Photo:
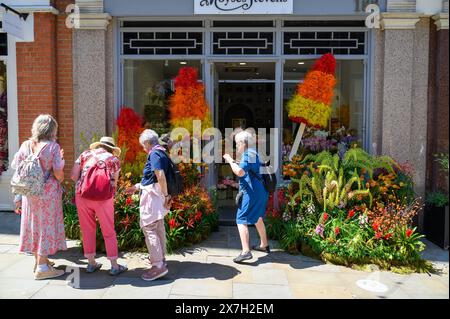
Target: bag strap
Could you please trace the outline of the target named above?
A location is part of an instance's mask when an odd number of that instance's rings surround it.
[[[39,158],[42,152],[50,143],[47,143],[42,147],[41,148],[37,154],[34,154],[33,151],[32,145],[36,143],[30,140],[29,145],[28,143],[29,148],[29,152],[30,154],[28,155],[34,155],[38,158]]]

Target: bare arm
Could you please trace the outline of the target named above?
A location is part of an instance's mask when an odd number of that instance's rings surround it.
[[[158,183],[162,192],[164,196],[167,196],[168,194],[166,177],[164,171],[162,170],[156,170],[154,171],[158,181]]]
[[[72,181],[77,182],[80,176],[81,170],[80,165],[77,163],[75,163],[72,169],[71,174],[71,180],[74,180]]]
[[[245,175],[245,171],[235,162],[229,154],[226,154],[222,157],[224,157],[225,161],[229,163],[233,173],[239,177],[243,177]]]
[[[117,172],[115,173],[113,179],[114,177],[114,188],[117,189],[117,185],[120,172]]]
[[[64,170],[62,169],[60,170],[53,170],[54,175],[56,179],[60,182],[62,182],[64,179]]]

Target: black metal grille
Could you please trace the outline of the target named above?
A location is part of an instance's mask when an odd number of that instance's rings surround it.
[[[7,56],[8,54],[7,36],[7,34],[5,33],[0,33],[0,56]]]
[[[283,37],[283,46],[284,54],[289,55],[313,55],[329,53],[344,55],[361,55],[365,54],[365,46],[366,32],[339,32],[325,31],[315,32],[303,31],[301,32],[284,32]]]
[[[203,32],[180,32],[124,32],[122,37],[123,43],[123,54],[130,55],[143,55],[141,54],[157,55],[161,54],[168,55],[201,55],[203,52]]]
[[[274,32],[214,32],[212,44],[213,46],[213,54],[218,55],[241,55],[245,54],[252,55],[269,55],[274,53]]]

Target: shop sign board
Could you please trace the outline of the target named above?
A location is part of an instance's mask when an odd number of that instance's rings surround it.
[[[293,0],[194,0],[194,14],[203,14],[207,15],[216,14],[289,14],[293,14]]]

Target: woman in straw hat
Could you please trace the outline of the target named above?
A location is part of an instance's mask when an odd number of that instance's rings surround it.
[[[87,272],[92,273],[101,268],[102,264],[96,262],[95,258],[96,250],[96,219],[99,221],[106,247],[107,257],[111,263],[110,275],[117,275],[127,270],[127,267],[117,264],[118,254],[118,249],[116,233],[114,227],[114,191],[117,186],[117,181],[120,170],[120,162],[119,157],[121,153],[120,148],[116,147],[112,137],[102,137],[99,142],[96,142],[90,145],[90,149],[82,153],[76,161],[72,171],[71,178],[76,184],[76,193],[75,197],[79,218],[83,241],[84,254],[88,261]],[[94,170],[99,170],[100,174],[102,169],[107,172],[109,179],[96,178],[97,174]],[[89,190],[102,190],[110,188],[113,187],[113,192],[109,193],[105,196],[100,192],[89,193]],[[100,183],[111,183],[108,185],[100,185]],[[91,185],[94,183],[98,183],[98,185]]]

